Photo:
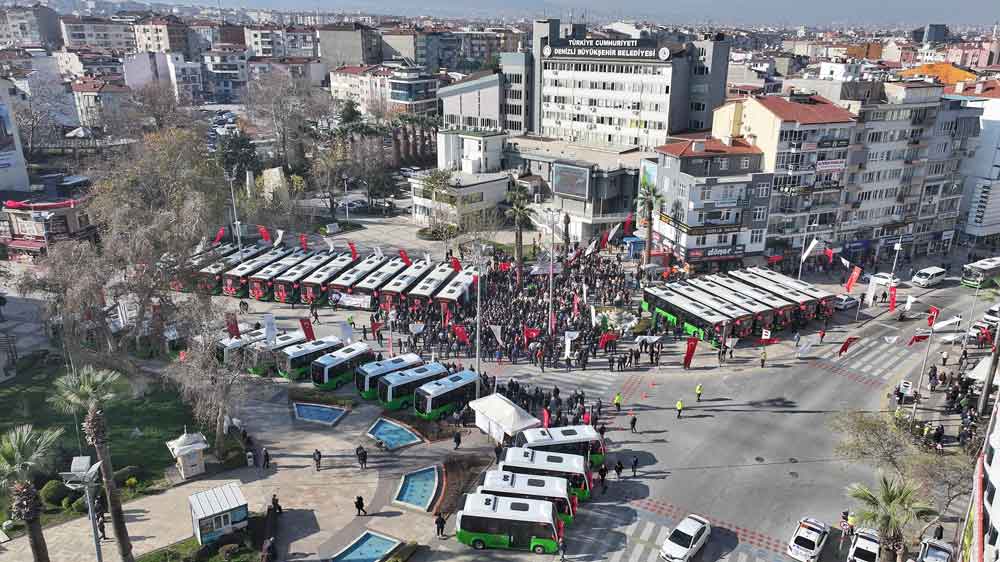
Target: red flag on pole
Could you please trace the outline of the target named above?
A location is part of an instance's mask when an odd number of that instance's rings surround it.
[[[940,309],[931,305],[929,308],[928,323],[928,327],[932,327],[940,313]]]
[[[689,368],[698,344],[699,339],[696,337],[688,337],[686,345],[686,350],[683,363],[685,368]]]
[[[824,250],[824,254],[828,257],[829,263],[830,264],[834,263],[833,262],[834,253],[832,248],[827,248]]]
[[[630,212],[627,217],[624,223],[623,230],[625,236],[629,236],[631,233],[631,229],[633,221],[633,213]]]
[[[266,228],[262,225],[257,226],[260,237],[266,242],[271,242],[272,240],[270,234]]]
[[[840,356],[847,352],[850,346],[856,341],[861,338],[854,336],[849,336],[843,343],[838,352],[838,356]]]
[[[311,341],[315,340],[315,335],[313,330],[313,326],[308,318],[300,318],[299,322],[307,341]]]
[[[236,338],[241,336],[239,326],[237,319],[236,314],[231,312],[225,314],[225,321],[227,332],[231,337]]]
[[[299,238],[300,246],[304,252],[308,250],[308,240],[306,235],[304,234],[300,234]]]
[[[599,348],[604,349],[607,344],[618,339],[617,333],[611,331],[607,331],[601,336],[599,340]]]
[[[451,266],[455,272],[461,272],[462,268],[462,267],[457,257],[452,257],[451,260]]]
[[[541,330],[537,328],[524,328],[523,331],[526,343],[535,338],[539,336],[541,332]]]
[[[348,242],[348,246],[351,252],[352,258],[355,261],[358,257],[358,253],[354,243],[352,242]]]
[[[510,262],[500,262],[499,267],[500,271],[505,272],[509,271],[512,267]]]
[[[458,341],[467,344],[469,343],[469,339],[467,331],[464,326],[458,325],[453,327],[453,331]]]
[[[861,267],[855,266],[845,286],[846,292],[850,293],[854,285],[860,277],[861,273]]]
[[[889,307],[890,313],[894,311],[896,307],[896,288],[897,287],[893,286],[889,288]]]
[[[441,302],[441,313],[443,325],[446,329],[450,322],[450,312],[446,302]]]
[[[600,248],[603,249],[607,246],[608,241],[610,232],[609,230],[605,230],[602,234],[601,240],[600,243]]]
[[[399,255],[402,260],[405,264],[408,267],[412,265],[412,261],[409,257],[407,253],[404,249],[400,249],[399,251]]]
[[[544,428],[548,428],[550,425],[550,414],[548,410],[548,408],[543,408],[543,418],[542,422]]]
[[[220,227],[218,230],[216,235],[213,241],[213,245],[216,245],[220,243],[225,233],[225,227]]]
[[[907,345],[911,346],[915,343],[927,340],[930,336],[927,334],[916,334],[912,336]]]

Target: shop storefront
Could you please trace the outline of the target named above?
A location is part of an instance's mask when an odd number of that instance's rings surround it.
[[[745,254],[745,245],[740,245],[718,247],[686,249],[685,254],[685,261],[690,264],[693,273],[714,273],[727,271],[742,267]]]

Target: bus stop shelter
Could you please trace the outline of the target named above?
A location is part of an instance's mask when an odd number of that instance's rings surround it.
[[[469,406],[475,413],[475,425],[498,443],[504,442],[505,437],[512,437],[522,430],[540,426],[542,422],[501,394],[495,393],[470,402]]]

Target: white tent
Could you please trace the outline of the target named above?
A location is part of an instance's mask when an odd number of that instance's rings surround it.
[[[475,422],[477,427],[498,442],[502,442],[505,435],[513,437],[518,432],[528,428],[539,427],[542,422],[512,402],[503,395],[495,393],[476,400],[469,403],[469,407],[475,412]]]
[[[991,357],[988,355],[981,359],[973,369],[966,371],[965,375],[973,381],[985,383],[991,362]]]

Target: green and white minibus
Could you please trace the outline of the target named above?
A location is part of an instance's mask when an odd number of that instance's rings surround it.
[[[228,296],[243,298],[249,294],[249,285],[250,276],[265,268],[271,264],[280,260],[292,253],[291,249],[279,246],[271,249],[267,252],[247,261],[242,262],[234,268],[224,273],[222,277],[222,293]]]
[[[497,468],[501,470],[530,475],[552,476],[564,478],[569,482],[570,492],[581,500],[586,500],[590,498],[593,483],[592,474],[588,467],[585,457],[578,455],[540,451],[526,448],[513,447],[505,449],[503,457]]]
[[[312,272],[302,281],[299,295],[302,303],[309,304],[315,302],[320,305],[326,303],[328,296],[328,283],[357,261],[350,253],[344,253]]]
[[[599,433],[590,425],[577,425],[548,428],[531,428],[523,430],[516,435],[514,441],[514,446],[549,452],[566,453],[588,457],[592,466],[598,466],[604,463],[606,452],[606,446]]]
[[[254,343],[247,349],[246,358],[249,372],[258,376],[270,375],[271,371],[276,371],[276,352],[284,348],[304,342],[306,338],[304,332],[300,330],[276,335],[273,343],[269,344],[266,339]]]
[[[359,342],[319,357],[311,363],[311,375],[314,387],[321,389],[335,389],[343,384],[351,382],[357,367],[373,360],[375,356],[369,345],[363,342]]]
[[[563,478],[546,476],[526,475],[497,470],[486,471],[482,484],[477,488],[476,492],[482,494],[489,494],[505,497],[531,499],[550,501],[555,505],[558,517],[565,523],[572,523],[579,502],[575,496],[570,496],[568,482]]]
[[[321,356],[339,349],[344,346],[342,340],[338,337],[332,335],[303,343],[290,346],[279,351],[276,358],[278,373],[281,377],[292,380],[300,380],[309,374],[312,361]]]
[[[267,248],[261,244],[251,246],[244,246],[242,250],[226,256],[219,260],[208,265],[197,272],[194,277],[198,293],[216,295],[222,293],[222,278],[224,273],[242,262],[250,260],[265,252]]]
[[[967,286],[975,288],[985,288],[994,285],[1000,285],[1000,257],[994,257],[981,260],[963,266],[961,284]]]
[[[381,361],[375,361],[359,366],[355,372],[355,384],[362,398],[370,400],[377,398],[377,381],[388,374],[416,367],[423,365],[423,360],[418,354],[410,353],[397,356]]]
[[[264,301],[271,301],[274,297],[275,281],[286,271],[310,257],[313,253],[308,251],[299,249],[293,253],[277,261],[270,264],[250,277],[249,284],[249,295],[257,300]]]
[[[414,407],[416,415],[422,419],[434,421],[440,419],[452,412],[461,410],[469,402],[476,399],[481,378],[475,371],[465,370],[441,379],[425,383],[417,388],[414,393]]]
[[[276,278],[274,282],[273,295],[275,301],[285,303],[296,303],[300,301],[301,284],[310,274],[337,258],[339,254],[332,251],[322,251],[293,266]]]
[[[242,356],[243,349],[254,343],[265,339],[265,331],[261,329],[243,333],[238,337],[227,337],[216,343],[216,358],[221,364],[228,365],[235,365]]]
[[[440,363],[435,362],[408,370],[389,374],[378,381],[378,400],[385,409],[397,410],[407,407],[413,403],[413,396],[416,389],[426,383],[449,375],[448,369]]]
[[[529,550],[537,554],[555,554],[564,528],[562,521],[557,518],[555,506],[550,501],[502,497],[479,493],[467,495],[463,509],[456,514],[456,536],[458,541],[479,550],[488,548]]]

